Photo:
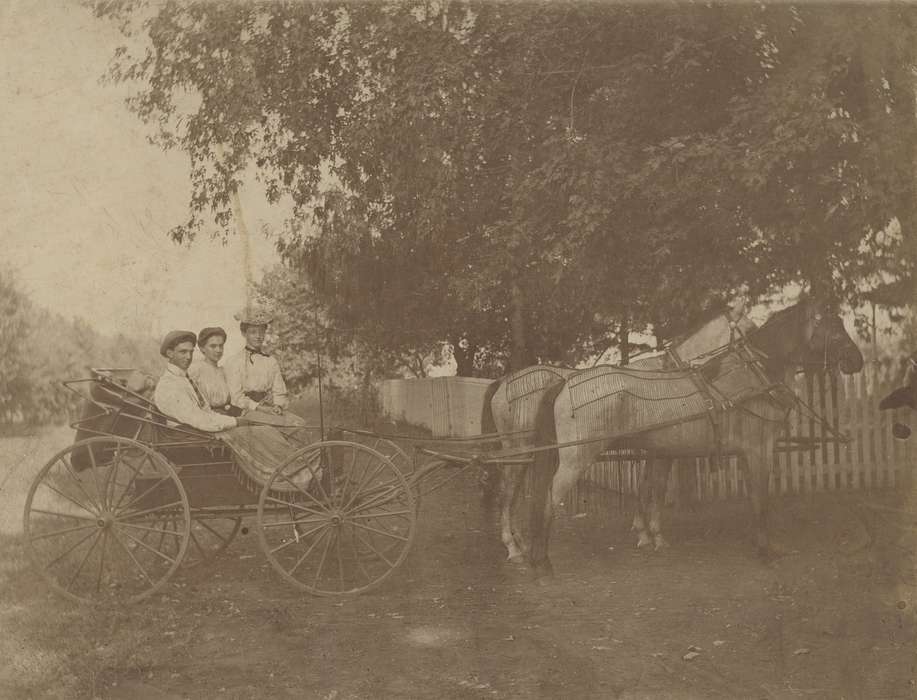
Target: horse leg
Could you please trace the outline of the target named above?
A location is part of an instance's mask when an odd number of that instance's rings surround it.
[[[653,543],[655,552],[668,546],[662,534],[662,507],[664,506],[667,487],[672,466],[672,458],[658,458],[653,461],[653,468],[651,476],[651,492],[648,511],[649,530]]]
[[[502,488],[501,499],[501,539],[507,550],[507,560],[513,563],[520,563],[524,561],[525,554],[521,538],[513,530],[513,516],[518,498],[522,490],[526,469],[519,467],[503,467],[501,477]]]
[[[647,531],[646,524],[648,517],[652,488],[652,474],[655,467],[655,457],[651,457],[646,460],[642,478],[637,490],[637,500],[632,524],[632,528],[638,535],[636,546],[640,548],[649,545],[652,541]]]
[[[756,450],[750,452],[741,458],[746,476],[747,482],[749,484],[754,516],[755,543],[758,555],[765,560],[770,559],[771,551],[768,536],[767,520],[768,516],[768,497],[770,469],[770,462],[767,458],[767,450]]]

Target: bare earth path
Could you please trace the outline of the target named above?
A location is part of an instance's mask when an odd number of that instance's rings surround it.
[[[0,697],[11,698],[409,698],[914,698],[917,627],[914,614],[913,533],[883,517],[863,517],[861,493],[777,501],[774,532],[790,553],[767,567],[756,560],[747,541],[744,504],[710,507],[691,514],[670,514],[670,550],[657,554],[634,552],[625,514],[616,509],[561,519],[552,546],[556,577],[543,585],[531,582],[525,572],[505,565],[492,517],[482,509],[475,480],[470,477],[424,500],[418,540],[405,566],[378,592],[343,600],[303,597],[278,578],[259,553],[254,533],[238,538],[224,558],[209,568],[182,573],[151,601],[121,610],[91,610],[56,599],[25,566],[18,537],[5,529],[0,581]],[[0,490],[3,523],[19,521],[14,493]],[[871,494],[868,500],[907,509],[907,499]],[[7,438],[4,469],[24,450]],[[683,658],[693,646],[699,649],[692,661]]]

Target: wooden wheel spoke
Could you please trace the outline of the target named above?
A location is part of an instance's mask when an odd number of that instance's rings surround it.
[[[222,542],[228,542],[232,540],[232,536],[225,536],[214,528],[210,526],[203,520],[197,520],[196,522],[213,534],[212,535],[218,539]],[[235,527],[236,520],[233,520],[234,525]]]
[[[356,532],[353,528],[350,528],[351,544],[355,554],[357,566],[362,573],[368,584],[372,581],[372,577],[366,569],[357,548],[356,541],[357,537]]]
[[[63,560],[66,556],[73,553],[80,545],[91,537],[95,533],[91,532],[82,538],[75,544],[66,549],[51,561],[46,563],[43,568],[47,570],[59,561]]]
[[[318,519],[309,519],[305,518],[296,520],[278,521],[274,521],[269,523],[265,523],[262,527],[271,528],[281,526],[292,526],[304,524],[311,524],[320,523],[324,524],[329,522],[331,518],[325,517]]]
[[[135,511],[123,516],[116,517],[115,521],[120,523],[124,522],[148,515],[157,511],[172,510],[177,506],[181,506],[184,502],[180,500],[139,511]]]
[[[355,449],[352,450],[353,457],[349,469],[345,471],[345,480],[341,485],[339,490],[341,495],[341,501],[343,502],[344,498],[347,493],[347,489],[352,480],[352,475],[356,472],[356,468],[359,452]]]
[[[130,500],[127,504],[119,507],[122,509],[128,509],[135,503],[141,500],[156,489],[160,487],[161,484],[171,481],[169,475],[161,478],[154,484],[148,488],[139,495]]]
[[[102,532],[103,545],[100,554],[100,558],[99,569],[96,580],[96,592],[98,593],[101,588],[101,582],[104,569],[105,555],[107,548],[106,546],[108,542],[109,536],[108,530],[107,529]]]
[[[270,550],[270,553],[273,554],[294,544],[299,544],[301,540],[329,526],[325,522],[323,524],[304,533],[297,533],[298,537],[295,536],[294,538]]]
[[[32,508],[30,512],[67,518],[92,522],[96,523],[98,518],[88,516],[65,513],[56,511],[52,511],[36,508]]]
[[[102,538],[102,533],[96,533],[96,537],[91,544],[77,569],[65,587],[68,591],[81,573],[86,562],[91,555],[97,545]]]
[[[300,566],[315,548],[325,537],[328,531],[326,530],[319,534],[314,541],[292,568],[288,570],[288,574],[292,575],[295,570]]]
[[[326,540],[323,552],[315,573],[315,576],[313,582],[313,587],[317,587],[327,556],[331,543],[332,538],[336,537],[335,531],[329,530],[331,532],[331,536]]]
[[[356,513],[387,504],[398,499],[403,492],[399,489],[395,488],[394,490],[386,489],[385,493],[381,493],[374,496],[371,500],[360,503],[351,508],[347,513]]]
[[[44,486],[78,507],[89,513],[97,514],[95,510],[80,502],[69,495],[64,493],[49,483],[43,483]]]
[[[288,502],[269,496],[265,499],[267,500],[284,506],[288,506],[314,515],[323,516],[327,514],[327,509],[321,511],[317,511],[297,503]]]
[[[369,549],[373,552],[387,564],[390,568],[394,568],[394,563],[389,560],[383,553],[377,550],[375,546],[366,540],[355,530],[353,532],[354,536],[358,539]]]
[[[82,483],[77,474],[72,470],[72,466],[66,460],[61,457],[58,460],[64,467],[73,483],[75,483],[77,487],[83,494],[86,498],[93,506],[97,507],[100,505],[92,501],[94,500],[85,488]]]
[[[151,586],[154,586],[155,584],[148,574],[127,546],[112,529],[111,534],[112,538],[121,546],[142,574],[145,579],[149,582]]]
[[[382,529],[377,529],[363,523],[355,522],[351,522],[350,524],[355,527],[368,531],[373,532],[380,535],[407,542],[410,538]]]
[[[200,553],[202,558],[207,558],[207,552],[201,544],[197,538],[192,529],[189,533],[190,539]]]
[[[154,533],[162,533],[181,539],[181,535],[179,532],[166,529],[166,526],[171,525],[173,521],[169,520],[164,522],[164,528],[158,528],[145,526],[123,521],[119,521],[117,525],[121,526],[128,527]]]
[[[410,510],[404,510],[402,511],[385,511],[381,513],[371,514],[348,514],[348,519],[373,519],[385,517],[410,515],[414,512]]]
[[[286,475],[281,473],[279,475],[282,479],[286,481],[297,490],[307,497],[317,505],[320,507],[324,507],[323,503],[305,489],[291,481]]]
[[[122,532],[123,535],[154,554],[173,564],[176,562],[176,559],[169,557],[157,549],[134,537],[129,532]]]
[[[342,510],[346,510],[351,507],[355,499],[359,497],[367,483],[376,476],[382,466],[384,466],[384,462],[380,462],[376,466],[371,475],[367,475],[368,470],[362,474],[357,486],[354,490],[348,501],[344,504],[342,498]]]
[[[98,526],[95,522],[90,524],[80,525],[31,535],[31,540],[39,540],[66,534],[92,528],[93,529],[98,529]]]
[[[335,548],[338,561],[338,569],[340,585],[340,590],[345,590],[344,571],[344,565],[341,550],[341,542],[342,538],[339,533],[335,533]]]
[[[324,452],[321,448],[318,453],[318,468],[322,473],[322,477],[316,478],[316,472],[311,466],[309,467],[312,478],[310,481],[310,487],[313,482],[317,484],[322,499],[316,502],[330,502],[328,495],[325,491],[324,486],[322,482],[325,472],[328,467],[328,463],[324,458]],[[293,473],[298,473],[302,471],[301,469]]]
[[[104,507],[107,505],[103,494],[103,491],[99,484],[98,477],[96,473],[98,467],[93,448],[93,444],[87,445],[87,451],[89,454],[92,464],[91,471],[93,483],[96,491],[99,497],[99,502],[100,506]]]
[[[132,487],[141,471],[139,466],[136,467],[127,463],[127,466],[131,469],[132,474],[124,491],[119,498],[118,502],[113,507],[113,511],[118,511],[121,507],[125,496],[130,492]],[[149,455],[144,455],[144,460],[150,460]]]

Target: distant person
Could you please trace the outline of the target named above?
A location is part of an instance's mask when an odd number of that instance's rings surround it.
[[[218,432],[240,425],[243,420],[215,412],[187,372],[193,357],[196,338],[195,334],[189,331],[176,330],[167,334],[161,343],[160,352],[168,363],[156,386],[153,398],[156,405],[162,413],[180,423],[208,432]]]
[[[225,373],[233,405],[245,411],[261,410],[280,415],[288,403],[288,393],[278,361],[265,351],[263,346],[268,325],[273,317],[265,311],[249,307],[235,316],[240,323],[240,330],[246,341],[244,349],[225,363]]]
[[[210,406],[215,412],[233,416],[241,415],[241,409],[232,405],[230,391],[223,368],[218,365],[223,356],[227,335],[224,329],[220,327],[208,327],[201,330],[197,338],[197,344],[203,358],[198,362],[192,362],[188,372],[189,376]]]

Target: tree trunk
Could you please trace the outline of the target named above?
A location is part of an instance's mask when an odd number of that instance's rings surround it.
[[[629,364],[630,358],[629,335],[629,325],[627,320],[622,320],[619,327],[619,334],[620,364],[623,366]]]
[[[511,289],[511,314],[510,318],[511,340],[511,349],[509,367],[509,371],[517,371],[534,363],[534,358],[528,344],[525,320],[525,301],[519,282],[513,281]]]

